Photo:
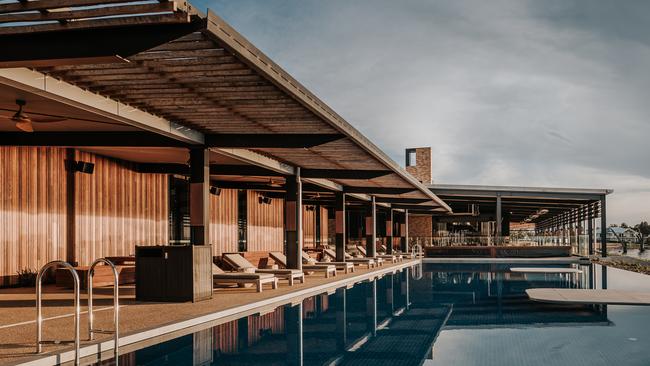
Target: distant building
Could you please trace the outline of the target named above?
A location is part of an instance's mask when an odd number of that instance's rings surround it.
[[[607,242],[619,242],[623,240],[627,242],[637,242],[640,238],[640,233],[636,231],[636,230],[632,228],[614,227],[609,227],[607,231]],[[600,238],[600,228],[597,228],[597,237]]]

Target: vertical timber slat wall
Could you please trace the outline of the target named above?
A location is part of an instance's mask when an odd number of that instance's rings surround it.
[[[66,201],[65,168],[65,149],[38,147],[0,147],[0,211],[0,285],[8,285],[16,282],[17,271],[25,269],[37,270],[48,261],[66,257]]]
[[[316,244],[315,235],[315,222],[316,216],[314,210],[308,210],[307,207],[315,207],[303,205],[302,209],[303,215],[303,248],[315,248]]]
[[[320,221],[321,221],[320,225],[321,241],[320,239],[321,245],[329,245],[329,240],[328,219],[328,209],[324,207],[320,207],[321,212],[320,217]]]
[[[134,172],[129,164],[83,152],[77,152],[77,159],[95,164],[94,174],[75,173],[76,241],[76,258],[80,265],[89,265],[94,259],[102,257],[134,254],[135,245],[166,245],[169,240],[168,211],[168,179],[166,174],[147,174]]]
[[[237,200],[237,189],[221,189],[219,196],[210,194],[210,238],[214,256],[218,256],[225,252],[236,252],[238,249],[238,234],[237,219],[238,215]]]
[[[269,204],[259,202],[260,193],[253,191],[248,191],[248,213],[247,217],[248,221],[248,235],[247,240],[248,246],[247,250],[250,252],[261,251],[265,252],[272,251],[282,251],[284,238],[283,227],[283,212],[284,200],[279,198],[273,198]]]

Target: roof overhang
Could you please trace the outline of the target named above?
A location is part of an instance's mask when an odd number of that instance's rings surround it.
[[[80,110],[121,123],[127,127],[162,135],[190,146],[205,146],[217,153],[246,163],[273,169],[278,173],[293,174],[298,166],[308,172],[305,180],[324,189],[344,191],[366,200],[366,194],[393,199],[395,205],[402,198],[407,205],[415,199],[422,200],[420,209],[450,212],[449,206],[392,160],[381,150],[214,13],[200,14],[187,4],[164,5],[167,12],[164,18],[148,10],[138,14],[140,2],[120,1],[121,11],[112,1],[94,0],[37,1],[0,4],[0,12],[13,18],[27,14],[38,24],[18,25],[0,29],[0,49],[13,44],[13,52],[0,55],[0,64],[34,68],[0,69],[0,82],[33,95],[54,100],[74,110]],[[44,128],[43,133],[78,132],[68,126]],[[94,12],[104,12],[109,15],[90,17],[88,4],[97,6]],[[110,12],[125,12],[125,17],[113,17]],[[39,43],[38,53],[27,40]],[[67,8],[66,13],[56,14],[62,6]],[[50,22],[54,17],[61,18],[58,24]],[[157,32],[162,35],[156,39],[151,35]],[[96,133],[107,132],[99,126]],[[118,141],[106,145],[117,146]]]
[[[600,213],[601,200],[614,191],[610,189],[530,187],[436,184],[427,185],[430,190],[450,205],[458,217],[458,221],[493,221],[496,210],[497,198],[501,201],[503,213],[509,215],[511,222],[519,222],[534,223],[540,226],[573,222],[597,217]]]

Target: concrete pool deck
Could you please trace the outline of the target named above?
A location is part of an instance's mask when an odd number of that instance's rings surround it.
[[[308,275],[305,283],[289,287],[283,280],[278,289],[257,293],[255,288],[216,288],[212,299],[195,303],[163,303],[134,301],[135,291],[133,285],[120,287],[120,348],[155,337],[160,337],[203,324],[227,321],[251,314],[267,312],[281,305],[299,302],[308,297],[333,291],[338,288],[395,273],[418,264],[420,260],[406,260],[400,263],[389,264],[373,269],[356,268],[354,273],[344,274],[339,272],[336,277],[325,278],[322,274]],[[70,345],[44,345],[42,354],[35,355],[35,297],[34,288],[0,289],[0,363],[10,365],[49,365],[71,361],[74,357],[74,351]],[[73,338],[72,291],[48,285],[44,293],[44,323],[43,334],[45,340]],[[95,341],[88,341],[86,305],[86,296],[82,293],[81,336],[81,358],[112,350],[113,346],[112,335],[97,334]],[[95,288],[95,326],[102,329],[112,329],[112,287]]]

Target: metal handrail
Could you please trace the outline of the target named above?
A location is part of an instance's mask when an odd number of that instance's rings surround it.
[[[73,278],[74,290],[74,305],[75,309],[74,322],[75,338],[74,336],[75,354],[75,365],[79,365],[80,361],[80,357],[79,353],[80,345],[79,327],[80,323],[80,281],[77,272],[72,265],[67,262],[58,260],[47,263],[39,271],[36,280],[36,291],[37,313],[37,317],[36,321],[37,325],[36,330],[37,334],[36,339],[36,353],[40,353],[42,350],[42,343],[60,343],[56,341],[51,341],[47,342],[42,340],[42,329],[43,325],[42,308],[42,279],[47,270],[51,268],[60,266],[66,268],[71,274]]]
[[[415,280],[419,280],[423,278],[423,265],[422,261],[423,255],[423,249],[421,245],[420,244],[416,244],[412,246],[412,252],[416,259],[420,259],[419,263],[417,264],[413,267],[413,271],[411,273],[412,276]]]
[[[117,363],[119,344],[119,274],[114,263],[105,258],[99,258],[93,262],[89,269],[87,277],[88,293],[88,322],[89,340],[94,340],[94,333],[114,334],[114,354]],[[114,279],[114,289],[113,293],[114,301],[113,305],[114,319],[114,330],[110,331],[108,330],[94,329],[93,325],[94,321],[93,306],[93,280],[95,267],[100,264],[102,263],[110,266],[112,270]]]
[[[416,257],[417,258],[422,258],[423,256],[423,249],[421,245],[420,244],[416,244],[412,246],[412,252]]]

